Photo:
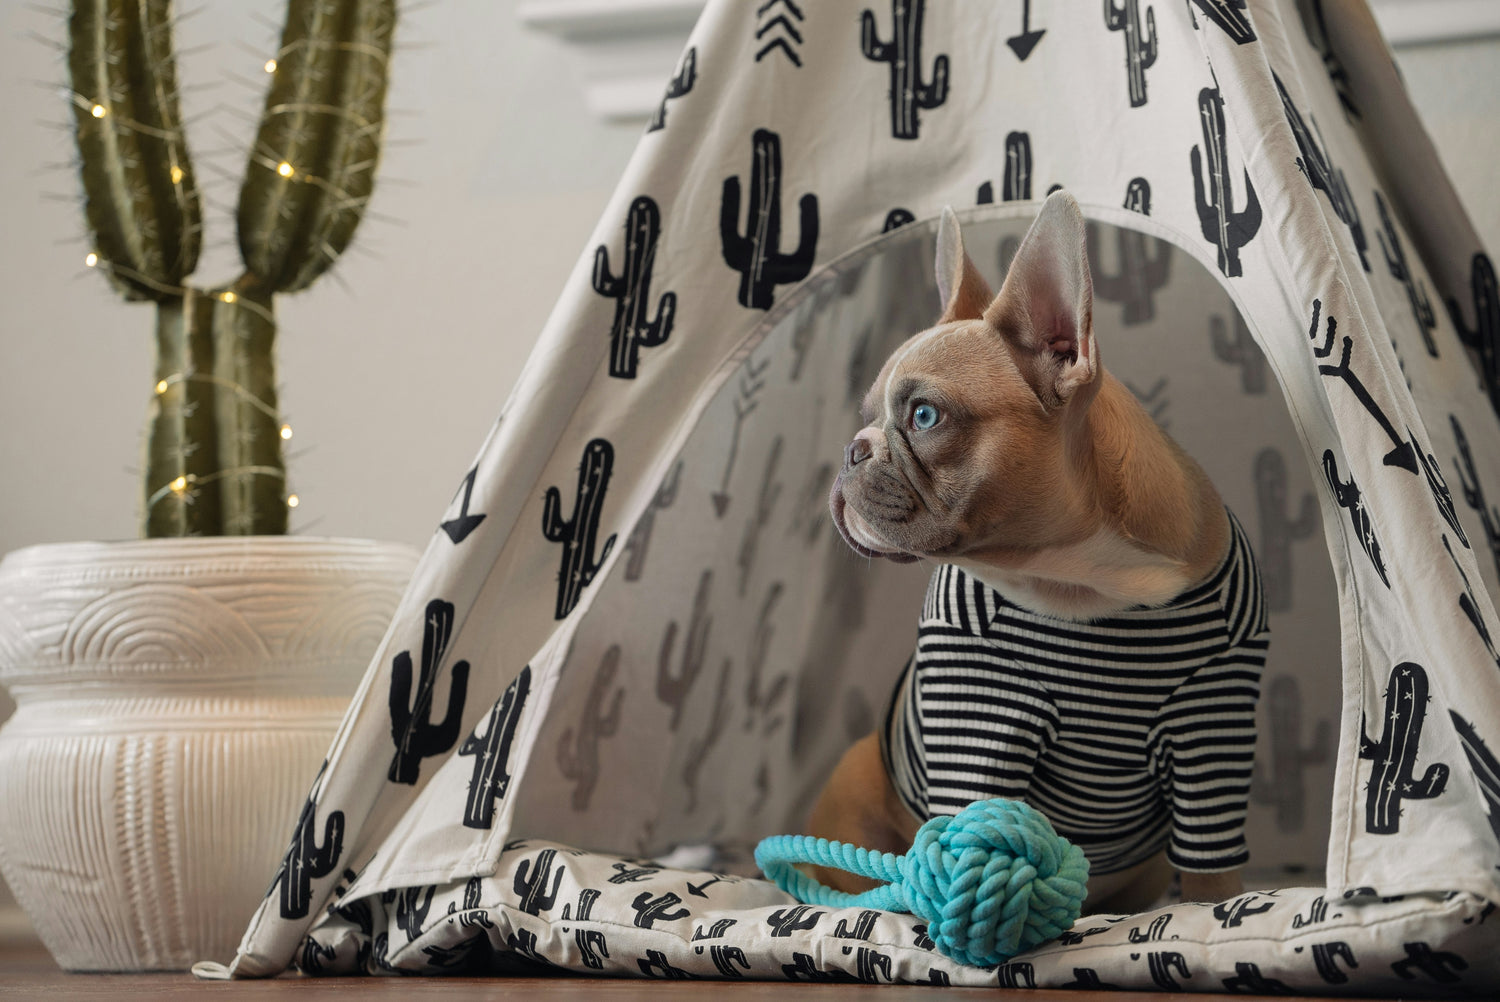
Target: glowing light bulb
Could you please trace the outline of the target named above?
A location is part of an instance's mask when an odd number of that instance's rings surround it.
[[[155,386],[155,392],[159,395],[164,394],[169,389],[169,384],[167,380],[163,379],[158,381]]]
[[[91,109],[92,116],[97,119],[102,119],[108,114],[108,110],[101,104],[94,104]]]
[[[176,184],[181,182],[184,176],[184,172],[180,166],[173,165],[170,173],[172,182]]]
[[[280,428],[280,437],[284,440],[290,440],[293,436],[293,430],[289,424],[283,424]]]
[[[300,500],[296,494],[289,494],[286,500],[287,508],[295,508],[299,506]]]
[[[91,252],[85,257],[85,263],[87,267],[96,267],[99,260],[98,254]]]
[[[186,488],[188,482],[186,476],[179,476],[172,481],[169,485],[170,490],[177,493],[182,493]]]
[[[278,174],[283,177],[290,177],[294,172],[293,167],[287,162],[283,161],[278,165],[277,170]]]
[[[229,304],[236,302],[237,296],[233,291],[225,291],[220,297],[222,302]]]
[[[264,71],[267,73],[274,73],[276,70],[278,65],[277,60],[273,58],[266,61],[264,65]]]

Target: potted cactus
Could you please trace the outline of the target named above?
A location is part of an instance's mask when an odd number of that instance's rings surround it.
[[[155,305],[157,361],[146,440],[140,541],[29,546],[0,561],[0,679],[18,703],[0,741],[0,868],[51,952],[68,969],[172,969],[203,959],[228,960],[285,845],[302,798],[415,564],[415,550],[394,544],[285,536],[289,504],[273,358],[276,295],[306,289],[332,266],[354,235],[371,194],[381,146],[395,0],[291,0],[239,195],[236,222],[243,274],[222,286],[194,284],[202,231],[201,200],[179,110],[170,0],[74,0],[68,23],[68,64],[86,221],[92,242],[86,260],[126,299]]]

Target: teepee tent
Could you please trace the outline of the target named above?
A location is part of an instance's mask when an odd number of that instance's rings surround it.
[[[330,751],[231,973],[565,969],[634,975],[1271,991],[1431,991],[1500,983],[1491,903],[1500,900],[1500,660],[1492,635],[1500,546],[1500,437],[1495,276],[1414,114],[1367,9],[1344,0],[1123,0],[1089,11],[1049,4],[714,0],[703,14],[661,103],[498,421],[459,485]],[[829,529],[825,496],[864,392],[892,347],[936,318],[933,243],[942,207],[958,208],[970,253],[994,285],[1046,192],[1058,185],[1075,195],[1088,220],[1102,360],[1211,474],[1259,553],[1273,634],[1260,711],[1248,893],[1210,906],[1174,905],[1141,916],[1099,917],[995,970],[945,959],[910,915],[804,906],[734,867],[758,837],[800,829],[807,806],[845,746],[876,726],[913,642],[929,567],[864,562]]]

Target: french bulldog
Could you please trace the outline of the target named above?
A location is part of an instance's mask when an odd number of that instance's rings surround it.
[[[936,325],[909,338],[886,362],[861,407],[865,426],[848,445],[830,494],[831,517],[849,547],[864,557],[938,562],[923,610],[918,648],[898,685],[882,726],[845,753],[813,808],[810,834],[892,853],[905,852],[921,822],[991,796],[1017,797],[1040,809],[1090,860],[1088,911],[1134,912],[1149,907],[1166,890],[1175,864],[1184,900],[1217,901],[1239,892],[1259,681],[1268,639],[1253,556],[1206,474],[1103,367],[1092,324],[1092,291],[1082,214],[1072,196],[1061,190],[1046,200],[994,296],[966,254],[955,214],[943,212],[935,262],[943,310]],[[852,892],[871,885],[847,874],[818,871],[825,883]]]

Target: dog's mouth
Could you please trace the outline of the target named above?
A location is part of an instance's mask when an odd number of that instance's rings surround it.
[[[898,563],[916,562],[920,557],[901,550],[888,547],[857,512],[847,508],[842,489],[842,472],[835,479],[830,492],[829,502],[833,523],[848,546],[860,555],[868,558],[883,557]]]

